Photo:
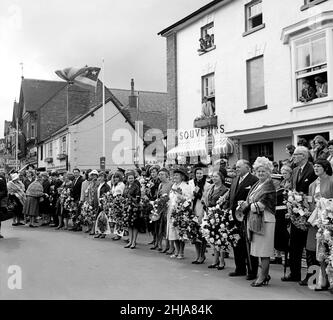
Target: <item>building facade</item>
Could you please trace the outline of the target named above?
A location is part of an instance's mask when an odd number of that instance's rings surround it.
[[[213,118],[218,119],[212,127],[221,128],[234,145],[233,154],[228,155],[232,161],[243,156],[253,162],[257,156],[264,155],[275,161],[286,159],[285,146],[289,143],[296,144],[300,136],[310,140],[317,134],[321,134],[327,139],[333,139],[333,0],[281,0],[277,1],[261,0],[246,1],[242,0],[213,1],[159,33],[167,39],[167,75],[170,106],[168,113],[168,128],[186,130],[193,130],[195,118],[203,113],[203,98],[207,99],[204,105],[211,108]],[[304,82],[310,83],[312,98],[307,98],[309,90],[304,91]],[[322,86],[316,87],[315,79],[320,79]]]

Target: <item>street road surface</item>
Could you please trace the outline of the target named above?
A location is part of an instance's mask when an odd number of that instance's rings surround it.
[[[95,239],[85,233],[80,232],[58,231],[48,227],[41,227],[33,229],[25,226],[17,227],[11,227],[11,221],[6,221],[2,227],[2,234],[6,237],[0,241],[0,299],[131,299],[191,299],[198,299],[202,300],[211,299],[270,299],[274,300],[285,299],[312,299],[323,300],[332,299],[333,295],[327,292],[315,292],[306,287],[301,287],[296,283],[285,283],[280,281],[284,268],[280,265],[273,265],[270,272],[272,279],[268,287],[252,288],[245,277],[229,278],[228,273],[234,270],[234,263],[232,258],[226,259],[227,268],[221,271],[208,269],[208,265],[212,263],[213,258],[209,250],[205,264],[199,265],[190,264],[194,257],[194,247],[188,244],[185,250],[186,259],[182,260],[172,259],[168,256],[149,249],[147,243],[151,240],[147,235],[139,234],[137,249],[125,249],[123,240],[113,242],[110,238],[102,239]],[[8,267],[12,265],[20,266],[22,273],[22,290],[12,290],[8,288]]]

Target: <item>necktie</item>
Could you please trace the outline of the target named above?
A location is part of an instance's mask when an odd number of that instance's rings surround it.
[[[297,182],[299,182],[302,174],[302,168],[300,168],[298,172]]]

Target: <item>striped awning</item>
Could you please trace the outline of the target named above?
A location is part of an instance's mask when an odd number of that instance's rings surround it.
[[[202,138],[196,139],[188,139],[183,142],[177,146],[173,148],[167,152],[167,158],[170,159],[174,159],[178,157],[176,156],[181,156],[185,157],[190,156],[206,156],[207,154],[205,143],[205,138],[200,137]]]
[[[229,138],[223,135],[216,135],[215,138],[214,146],[212,152],[213,155],[225,155],[232,154],[234,151],[234,145],[233,141]]]

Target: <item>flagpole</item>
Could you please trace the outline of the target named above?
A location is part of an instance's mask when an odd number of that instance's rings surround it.
[[[18,167],[18,117],[16,114],[16,148],[15,152],[16,150],[15,155],[15,166],[16,170],[20,169]]]
[[[102,84],[102,90],[103,108],[103,143],[103,157],[106,157],[106,147],[105,130],[105,81],[104,83],[105,77],[105,72],[104,57],[102,60],[102,65],[103,73],[102,75],[103,79]]]

